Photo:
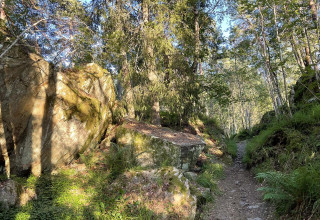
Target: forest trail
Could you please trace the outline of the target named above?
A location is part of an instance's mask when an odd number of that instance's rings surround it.
[[[263,201],[262,193],[256,190],[262,185],[257,182],[249,171],[245,169],[244,165],[242,162],[242,158],[245,152],[246,142],[242,141],[237,144],[238,150],[236,159],[233,165],[225,168],[225,177],[221,179],[218,185],[222,195],[215,200],[214,207],[205,214],[204,219],[211,220],[268,220],[274,219],[271,207]]]

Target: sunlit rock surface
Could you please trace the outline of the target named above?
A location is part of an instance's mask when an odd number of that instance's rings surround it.
[[[41,171],[52,169],[60,164],[68,163],[74,158],[75,154],[88,148],[96,145],[110,124],[115,97],[114,87],[110,73],[95,64],[89,64],[81,68],[63,73],[54,71],[48,62],[39,56],[33,53],[26,52],[24,48],[16,46],[0,62],[0,98],[1,102],[0,141],[1,146],[6,146],[8,151],[12,170],[17,173],[23,172],[31,169],[34,174],[39,175]],[[4,160],[0,158],[0,162]]]
[[[117,144],[121,146],[133,146],[138,161],[142,167],[157,167],[165,165],[172,166],[185,170],[192,170],[195,165],[200,154],[204,148],[205,142],[198,136],[186,133],[178,132],[172,130],[168,128],[159,127],[133,121],[127,121],[125,124],[117,128],[116,135]]]

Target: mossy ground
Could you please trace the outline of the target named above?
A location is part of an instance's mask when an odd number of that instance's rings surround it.
[[[248,144],[244,160],[249,167],[253,167],[261,171],[270,169],[287,172],[295,169],[299,167],[319,160],[320,142],[320,138],[319,134],[320,128],[320,105],[316,105],[308,110],[302,110],[295,113],[291,119],[286,117],[282,119],[273,121],[266,130],[264,130],[257,136],[252,139]]]
[[[125,148],[119,148],[114,146],[109,149],[104,149],[82,155],[78,162],[62,168],[50,175],[45,173],[41,177],[30,176],[28,178],[16,177],[12,178],[25,188],[34,189],[37,194],[37,199],[30,201],[23,207],[13,207],[8,210],[0,210],[0,219],[42,219],[46,220],[50,219],[145,219],[163,219],[164,216],[169,219],[186,219],[187,214],[193,205],[187,208],[193,201],[185,184],[185,177],[175,174],[178,170],[172,167],[163,167],[154,175],[159,177],[154,181],[142,176],[149,171],[136,165],[134,160],[130,155],[132,150]],[[164,192],[160,195],[172,194],[174,201],[166,201],[163,196],[157,197],[151,197],[159,192],[158,188]],[[136,183],[137,178],[140,182]],[[147,186],[147,190],[143,188]]]
[[[123,190],[113,191],[108,190],[110,185],[114,181],[115,177],[105,158],[107,158],[107,153],[99,152],[86,156],[85,165],[80,163],[73,166],[60,169],[57,173],[50,175],[45,173],[40,177],[31,176],[27,178],[12,178],[25,187],[35,189],[37,194],[37,199],[29,202],[24,207],[11,208],[8,210],[1,210],[0,215],[0,219],[19,219],[23,220],[28,219],[97,219],[153,219],[154,213],[146,208],[143,204],[138,202],[130,205],[125,199]]]

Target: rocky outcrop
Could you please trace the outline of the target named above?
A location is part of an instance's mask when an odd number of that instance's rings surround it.
[[[159,219],[194,219],[196,214],[197,201],[195,196],[191,195],[190,190],[189,181],[183,175],[181,171],[174,167],[163,167],[165,168],[137,171],[129,171],[118,177],[116,181],[111,185],[109,190],[114,191],[124,191],[124,201],[129,204],[134,204],[139,202],[144,205],[146,209],[151,211]]]
[[[112,121],[112,110],[115,100],[114,88],[110,73],[95,64],[89,64],[79,69],[66,72],[55,72],[47,61],[35,54],[27,52],[24,48],[17,46],[10,50],[6,57],[0,61],[0,98],[1,102],[0,143],[3,151],[5,145],[10,157],[10,168],[18,173],[31,169],[34,174],[39,175],[42,170],[50,170],[60,164],[69,163],[74,157],[78,153],[97,144]]]
[[[123,146],[132,146],[138,162],[141,167],[157,167],[165,165],[173,166],[179,169],[188,170],[192,170],[195,165],[200,154],[205,146],[205,142],[198,136],[186,133],[178,132],[172,130],[168,128],[163,128],[151,125],[149,125],[132,121],[128,121],[116,129],[116,140],[118,145]]]

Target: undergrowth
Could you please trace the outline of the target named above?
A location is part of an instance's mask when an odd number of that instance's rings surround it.
[[[218,189],[217,186],[217,180],[223,176],[223,169],[222,164],[218,163],[207,163],[209,164],[205,164],[203,168],[203,172],[198,175],[196,182],[200,185],[206,188],[210,188],[210,190],[214,193],[215,191],[216,193]]]
[[[310,219],[313,217],[317,220],[320,216],[320,173],[319,171],[320,167],[320,163],[316,163],[318,164],[304,166],[297,169],[287,174],[279,172],[274,172],[258,173],[257,178],[264,180],[267,186],[259,189],[264,192],[264,199],[272,202],[276,206],[277,211],[280,215],[289,214],[287,217],[292,216],[296,219]]]
[[[248,143],[244,160],[248,167],[252,169],[259,179],[264,180],[266,186],[260,189],[264,192],[265,199],[274,203],[278,214],[286,219],[320,219],[319,209],[320,205],[320,165],[319,161],[320,157],[320,105],[314,105],[314,106],[302,109],[294,114],[292,118],[285,117],[271,122],[256,136]]]
[[[128,203],[123,195],[125,192],[121,190],[115,191],[107,190],[117,175],[132,167],[132,161],[126,161],[124,156],[121,156],[120,152],[126,155],[132,153],[127,149],[119,149],[115,146],[108,153],[104,153],[100,158],[93,158],[102,153],[89,155],[81,158],[86,164],[84,169],[82,164],[78,164],[74,167],[66,168],[61,169],[58,173],[52,175],[44,174],[39,177],[31,176],[27,178],[12,178],[24,187],[35,190],[38,198],[30,201],[24,207],[12,207],[8,210],[0,209],[0,219],[6,220],[13,219],[21,220],[32,219],[42,219],[46,220],[51,219],[110,219],[157,219],[157,215],[146,208],[144,204],[138,202]]]
[[[235,140],[233,139],[226,139],[226,140],[227,152],[234,158],[236,158],[237,154],[237,145]]]
[[[302,110],[294,114],[292,118],[283,118],[278,121],[274,121],[268,126],[266,130],[261,131],[259,135],[253,138],[247,145],[244,161],[249,167],[255,167],[256,172],[273,170],[290,171],[299,167],[320,159],[319,157],[320,145],[320,138],[319,134],[320,128],[320,105],[317,105],[308,110]]]
[[[26,188],[35,190],[38,198],[30,201],[24,206],[20,207],[12,207],[8,210],[0,208],[0,219],[54,219],[132,219],[158,219],[162,217],[146,207],[150,207],[147,200],[142,202],[136,201],[127,201],[124,190],[109,190],[110,187],[120,175],[129,170],[142,169],[137,166],[136,156],[133,149],[129,147],[120,147],[116,144],[112,143],[109,149],[98,149],[94,152],[88,153],[84,155],[80,155],[79,163],[72,167],[65,167],[51,175],[49,174],[44,174],[39,177],[31,176],[27,178],[14,178],[14,180]],[[217,192],[217,182],[223,173],[221,164],[205,162],[201,172],[196,179],[196,183],[206,188],[210,188],[211,192]],[[213,140],[218,136],[221,136],[221,132],[217,127],[215,121],[207,118],[202,118],[205,122],[198,127],[204,135],[204,137]],[[233,142],[230,142],[228,150],[231,155],[234,150]],[[211,195],[205,195],[205,203],[212,199]],[[219,142],[213,142],[214,146],[219,145]]]

